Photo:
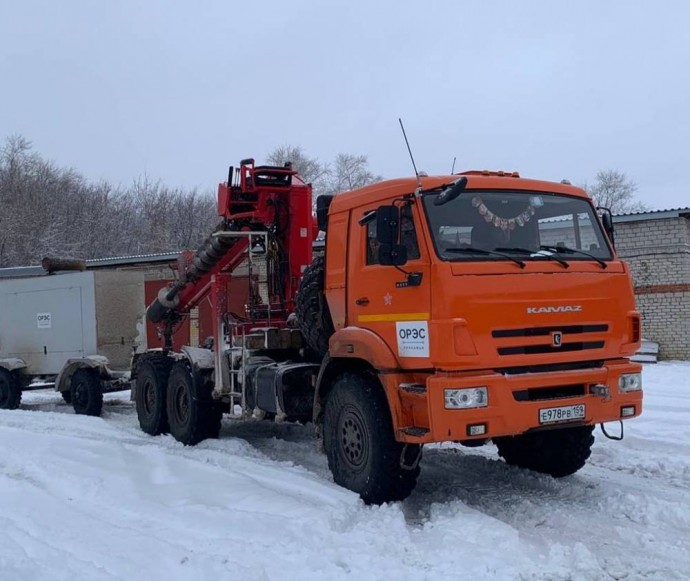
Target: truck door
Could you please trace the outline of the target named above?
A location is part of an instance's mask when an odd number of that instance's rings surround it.
[[[416,204],[404,207],[401,212],[401,243],[407,247],[408,262],[399,269],[393,266],[380,265],[378,259],[378,243],[376,239],[376,219],[363,226],[359,224],[360,217],[377,208],[375,204],[355,211],[350,222],[350,251],[348,255],[348,325],[356,326],[369,329],[383,338],[394,354],[398,357],[403,368],[417,368],[428,364],[429,351],[430,285],[430,259],[420,226],[420,215]],[[404,273],[413,273],[417,279],[421,277],[418,285],[409,285],[410,277]]]

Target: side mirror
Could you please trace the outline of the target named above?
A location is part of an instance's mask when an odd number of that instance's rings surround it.
[[[407,263],[407,249],[404,245],[381,243],[378,254],[379,264],[386,266],[401,266]]]
[[[316,209],[317,225],[320,230],[325,232],[327,228],[328,220],[328,212],[332,201],[334,196],[332,195],[321,195],[316,198]]]
[[[601,207],[596,207],[600,215],[604,229],[612,244],[615,246],[614,229],[613,221],[612,216],[610,209]]]
[[[393,205],[379,206],[376,211],[376,232],[378,242],[382,245],[396,245],[399,239],[400,217],[400,213],[399,208]]]
[[[467,185],[467,177],[463,176],[457,180],[451,185],[444,189],[436,198],[433,202],[435,206],[441,206],[457,198],[465,189]]]

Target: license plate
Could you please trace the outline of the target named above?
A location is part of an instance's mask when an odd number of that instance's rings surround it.
[[[575,405],[550,408],[543,408],[539,410],[539,420],[540,424],[546,424],[573,421],[585,418],[585,404],[579,404]]]

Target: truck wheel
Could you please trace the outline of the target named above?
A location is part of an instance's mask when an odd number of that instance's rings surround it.
[[[166,411],[166,394],[168,378],[171,366],[171,360],[165,356],[160,357],[149,357],[144,361],[140,363],[137,372],[136,382],[135,401],[138,419],[142,431],[153,436],[168,432],[168,425]]]
[[[220,429],[222,414],[221,408],[212,398],[212,385],[192,373],[187,364],[183,362],[178,362],[172,368],[168,382],[167,397],[167,410],[170,432],[178,441],[186,445],[195,445],[205,439],[218,437]]]
[[[405,499],[414,489],[419,472],[419,466],[409,470],[401,468],[400,463],[404,445],[395,440],[388,402],[381,388],[373,377],[361,374],[345,373],[336,380],[326,402],[323,422],[324,444],[330,468],[336,483],[357,493],[368,505]],[[413,452],[421,452],[417,446]]]
[[[10,410],[18,408],[20,404],[22,392],[18,382],[13,374],[8,370],[4,368],[0,368],[0,409],[8,409]]]
[[[72,403],[71,391],[72,390],[68,389],[60,392],[63,399],[65,403],[70,404]]]
[[[307,346],[321,358],[328,352],[328,343],[330,336],[334,333],[334,329],[329,309],[324,293],[324,284],[325,260],[323,256],[319,256],[305,269],[296,298],[295,309],[298,325],[304,337]]]
[[[76,371],[71,378],[70,389],[71,399],[74,410],[76,414],[93,416],[100,416],[103,404],[103,392],[99,376],[94,370],[84,368]]]
[[[593,426],[583,426],[581,427],[565,428],[529,433],[512,437],[502,437],[494,439],[499,454],[509,464],[547,474],[557,478],[567,476],[576,472],[584,466],[591,453],[591,448],[594,441]]]

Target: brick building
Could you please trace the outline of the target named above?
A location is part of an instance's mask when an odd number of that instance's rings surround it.
[[[647,339],[659,343],[661,359],[690,359],[690,208],[661,210],[620,215],[614,217],[617,253],[629,264],[633,276],[637,306],[642,315],[643,336]]]

